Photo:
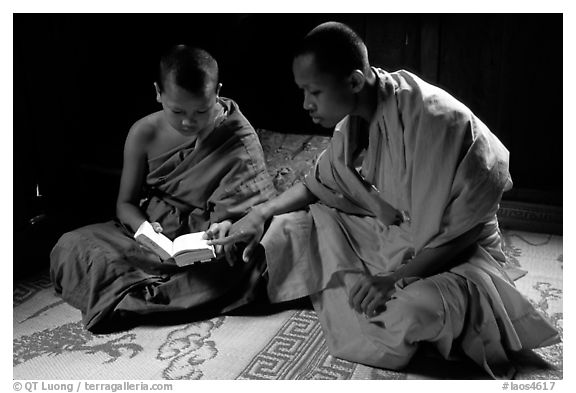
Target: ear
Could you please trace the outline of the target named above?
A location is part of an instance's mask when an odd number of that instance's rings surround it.
[[[162,102],[161,97],[161,92],[159,87],[157,83],[155,82],[154,81],[154,85],[156,92],[156,100],[159,104],[160,103]]]
[[[359,70],[354,70],[348,78],[348,82],[351,89],[353,93],[359,93],[363,88],[365,84],[366,80],[366,78],[363,72]]]

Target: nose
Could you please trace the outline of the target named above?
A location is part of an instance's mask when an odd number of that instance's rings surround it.
[[[186,127],[189,127],[194,125],[195,123],[196,122],[192,119],[184,118],[182,121],[182,125]]]
[[[305,92],[304,94],[303,107],[306,110],[311,110],[313,107],[313,103],[312,105],[311,99],[309,94]]]

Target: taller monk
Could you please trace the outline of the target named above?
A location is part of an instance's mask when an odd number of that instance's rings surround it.
[[[131,127],[125,142],[123,166],[117,204],[117,220],[84,227],[62,235],[51,254],[51,277],[56,289],[68,303],[81,310],[86,328],[95,332],[118,330],[144,322],[165,322],[176,316],[190,320],[209,317],[235,309],[254,300],[258,293],[265,268],[263,263],[229,265],[223,255],[235,251],[230,247],[216,247],[218,261],[180,268],[170,260],[162,264],[159,257],[134,241],[134,234],[140,226],[147,222],[171,239],[183,234],[209,230],[214,237],[224,236],[234,221],[245,214],[251,207],[269,199],[276,192],[266,170],[263,151],[256,133],[233,100],[219,96],[220,87],[217,62],[209,53],[201,49],[180,45],[170,49],[161,58],[158,77],[155,83],[156,97],[163,109],[139,120]]]
[[[445,357],[456,352],[465,354],[493,377],[510,378],[514,371],[508,356],[514,351],[550,345],[559,342],[559,334],[515,288],[513,281],[503,268],[505,261],[496,214],[502,194],[513,185],[507,168],[509,153],[495,135],[465,106],[446,92],[405,71],[390,72],[370,66],[366,46],[354,31],[341,23],[329,22],[316,27],[304,39],[293,60],[294,81],[304,93],[304,108],[316,124],[335,128],[331,142],[306,178],[276,198],[259,205],[232,226],[228,237],[211,242],[220,245],[242,241],[248,243],[243,256],[248,262],[260,239],[265,251],[269,277],[268,293],[272,301],[279,302],[310,296],[321,323],[331,355],[381,368],[400,369],[407,365],[421,343],[429,342]],[[264,225],[270,218],[272,223],[264,235]]]

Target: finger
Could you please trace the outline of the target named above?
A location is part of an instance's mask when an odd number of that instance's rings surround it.
[[[227,245],[239,242],[245,240],[247,237],[247,235],[243,233],[239,232],[222,238],[208,240],[208,244],[211,245]]]
[[[361,276],[355,283],[350,291],[349,296],[349,303],[350,307],[353,307],[353,299],[357,293],[360,289],[363,279]]]
[[[163,231],[163,229],[161,225],[157,222],[153,222],[155,223],[152,223],[153,228],[155,232],[159,233]]]
[[[226,245],[222,246],[224,249],[226,259],[228,263],[231,267],[235,265],[236,259],[236,247],[233,243],[232,245]]]
[[[212,239],[217,231],[218,225],[215,223],[213,223],[209,228],[203,235],[203,239]]]
[[[220,245],[216,245],[215,248],[215,252],[217,256],[218,256],[222,255],[223,249],[224,246]]]
[[[258,244],[259,243],[254,240],[248,244],[244,249],[242,258],[245,263],[249,262],[249,261],[252,257],[255,250]]]
[[[376,292],[373,287],[369,287],[368,291],[360,303],[360,308],[362,312],[363,313],[367,315],[367,310],[368,304],[372,302],[376,297]]]
[[[367,305],[366,310],[366,314],[369,318],[370,317],[377,315],[379,310],[385,303],[384,299],[383,299],[379,297],[376,297]]]
[[[211,229],[212,238],[222,238],[226,235],[223,230],[222,225],[218,224],[212,224]],[[222,255],[222,254],[224,250],[224,246],[222,245],[215,245],[215,250],[217,255]]]
[[[358,312],[360,313],[362,312],[361,307],[361,303],[362,301],[366,296],[370,287],[366,281],[362,280],[360,287],[356,294],[354,296],[352,300],[352,308]]]
[[[229,235],[228,234],[232,226],[232,223],[228,221],[223,221],[225,222],[220,223],[219,227],[219,231],[225,235]]]

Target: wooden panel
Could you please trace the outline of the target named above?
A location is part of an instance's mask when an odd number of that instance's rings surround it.
[[[451,15],[441,17],[440,36],[439,77],[438,84],[466,105],[484,121],[496,134],[500,136],[497,127],[497,112],[500,105],[500,81],[502,58],[502,38],[503,26],[500,18],[491,16],[473,16],[467,15],[463,17]]]
[[[562,85],[555,74],[562,71],[562,23],[560,15],[490,15],[443,15],[440,21],[439,70],[438,84],[471,108],[505,144],[511,153],[510,169],[515,185],[513,192],[505,194],[505,198],[534,203],[562,205]]]
[[[364,38],[369,51],[369,55],[371,64],[389,71],[395,71],[399,69],[405,69],[415,72],[419,72],[419,59],[420,37],[419,18],[416,16],[388,14],[369,14],[367,18],[366,30]]]
[[[430,15],[422,18],[420,37],[420,76],[425,80],[433,84],[437,84],[439,76],[440,35],[440,16],[436,15]]]

